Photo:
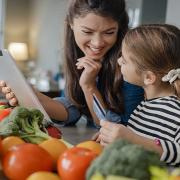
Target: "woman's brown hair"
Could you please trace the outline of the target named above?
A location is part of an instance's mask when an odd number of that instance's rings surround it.
[[[137,65],[138,71],[140,72],[144,70],[149,70],[157,74],[158,75],[160,80],[161,80],[164,75],[168,74],[169,71],[173,69],[179,69],[180,67],[180,30],[176,27],[172,25],[164,24],[146,24],[148,25],[143,25],[133,29],[128,32],[125,37],[123,41],[123,45],[127,48],[125,49],[132,54],[132,58],[133,62]],[[174,86],[176,90],[178,96],[180,96],[180,83],[178,78],[175,82],[174,80]]]
[[[73,19],[77,17],[83,17],[90,13],[94,13],[101,16],[111,18],[118,22],[119,28],[116,42],[110,50],[106,54],[104,58],[101,70],[98,75],[98,87],[101,93],[103,98],[107,104],[108,108],[117,112],[122,112],[123,103],[121,91],[120,89],[122,80],[120,73],[117,66],[117,60],[119,56],[122,40],[124,36],[128,29],[128,17],[125,8],[125,0],[71,0],[69,5],[68,12],[66,17],[65,26],[66,27],[65,32],[66,32],[65,39],[65,48],[64,46],[66,63],[65,64],[66,90],[66,94],[69,99],[79,108],[84,112],[84,107],[87,111],[87,106],[83,92],[79,84],[79,79],[81,75],[81,71],[77,70],[75,64],[77,59],[84,56],[83,53],[76,44],[73,32],[70,26],[73,22]]]

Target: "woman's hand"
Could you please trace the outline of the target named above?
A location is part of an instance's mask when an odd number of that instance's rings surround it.
[[[15,95],[12,91],[10,87],[8,87],[4,81],[0,81],[0,87],[1,91],[5,96],[5,98],[10,102],[8,103],[12,106],[17,106],[18,105],[18,101]]]
[[[101,145],[105,146],[111,143],[117,139],[124,139],[129,140],[132,136],[134,133],[125,126],[121,124],[117,124],[112,122],[106,121],[100,121],[101,129],[100,128],[100,133],[99,137],[101,141],[100,140]]]
[[[96,61],[88,57],[83,57],[77,60],[78,62],[76,63],[77,69],[81,69],[85,68],[84,69],[82,73],[79,81],[80,85],[83,88],[81,89],[87,88],[91,88],[96,86],[96,78],[102,66],[101,62],[96,60]]]

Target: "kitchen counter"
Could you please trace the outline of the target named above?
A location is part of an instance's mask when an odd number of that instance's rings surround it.
[[[63,139],[69,143],[73,145],[75,145],[83,141],[90,140],[93,135],[97,132],[97,129],[93,128],[86,127],[86,125],[84,121],[82,120],[78,122],[76,126],[66,127],[61,127],[62,135],[63,133]],[[7,178],[5,178],[1,170],[0,172],[0,180],[7,180]],[[0,168],[1,169],[1,166]]]

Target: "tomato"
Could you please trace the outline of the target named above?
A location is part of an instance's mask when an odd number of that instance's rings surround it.
[[[8,108],[4,109],[0,109],[0,121],[1,121],[7,116],[11,113],[12,109],[11,108]]]
[[[92,160],[96,158],[97,154],[90,150],[85,148],[78,147],[74,147],[72,148],[67,150],[59,157],[57,165],[58,172],[62,180],[85,180],[85,177],[86,171],[90,164]]]
[[[18,180],[24,180],[30,175],[35,172],[40,171],[51,171],[53,167],[53,162],[52,158],[47,151],[37,145],[28,143],[24,143],[26,144],[22,144],[15,146],[14,146],[3,156],[2,163],[3,170],[5,174],[9,179]]]

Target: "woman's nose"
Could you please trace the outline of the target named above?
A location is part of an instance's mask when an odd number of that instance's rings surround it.
[[[91,44],[94,45],[92,46],[98,48],[103,46],[105,44],[103,38],[99,35],[94,35],[91,40]]]

